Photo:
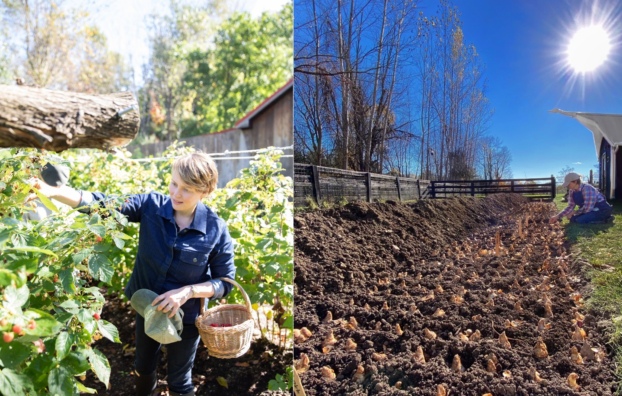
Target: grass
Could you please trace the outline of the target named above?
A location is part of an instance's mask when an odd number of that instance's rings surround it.
[[[613,322],[609,336],[610,345],[615,353],[616,368],[618,377],[618,394],[622,393],[622,201],[609,201],[613,206],[613,213],[616,221],[612,224],[587,225],[569,224],[565,218],[567,240],[571,245],[572,252],[587,260],[592,266],[587,273],[591,282],[593,289],[588,301],[589,308],[602,314],[607,318],[612,318]],[[561,211],[567,204],[561,201],[561,195],[554,201]]]

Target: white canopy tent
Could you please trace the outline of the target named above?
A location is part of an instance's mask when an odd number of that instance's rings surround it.
[[[606,194],[610,197],[614,197],[616,174],[616,153],[622,144],[622,114],[606,114],[594,113],[574,112],[564,111],[559,109],[555,109],[548,112],[555,113],[559,113],[574,118],[591,131],[593,135],[597,157],[601,162],[601,147],[603,142],[603,138],[611,145],[610,162],[610,179],[609,190]]]

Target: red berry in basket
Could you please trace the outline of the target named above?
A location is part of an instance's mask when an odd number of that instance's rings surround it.
[[[214,327],[218,327],[218,324],[213,323],[209,326]]]
[[[22,331],[22,327],[18,325],[14,325],[12,329],[14,333],[21,333]]]
[[[10,333],[5,332],[4,334],[3,332],[3,338],[4,342],[9,343],[14,339],[14,334],[9,332]]]
[[[97,320],[101,319],[100,318],[100,314],[98,313],[94,313],[93,317]]]

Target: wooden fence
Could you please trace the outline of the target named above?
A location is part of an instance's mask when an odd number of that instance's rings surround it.
[[[341,200],[354,201],[393,200],[406,201],[427,198],[428,196],[430,182],[413,178],[399,177],[363,172],[358,172],[310,165],[294,164],[294,202],[296,207],[309,205],[308,200],[312,199],[319,204],[325,201],[330,202],[336,202]]]
[[[403,201],[432,198],[444,198],[458,196],[483,196],[496,193],[519,193],[533,200],[537,199],[552,200],[555,196],[555,177],[544,178],[492,180],[452,181],[432,181],[370,173],[349,171],[332,168],[300,164],[294,164],[294,203],[296,207],[308,206],[310,199],[319,205],[323,202],[354,201],[394,200]]]
[[[503,193],[518,193],[532,200],[551,200],[555,198],[556,194],[556,183],[555,179],[552,175],[550,178],[503,179],[501,180],[478,180],[456,181],[431,181],[429,194],[431,198],[443,198],[457,196],[485,196],[490,194]]]

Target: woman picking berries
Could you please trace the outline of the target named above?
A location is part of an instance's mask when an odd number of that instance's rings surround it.
[[[218,178],[218,173],[214,162],[207,154],[194,153],[178,159],[174,162],[168,196],[156,192],[129,196],[120,212],[127,216],[129,221],[140,223],[139,241],[135,267],[125,291],[129,300],[135,292],[141,289],[147,289],[159,294],[152,304],[172,318],[181,307],[184,314],[181,340],[167,345],[168,365],[168,383],[170,395],[194,395],[191,373],[200,336],[194,323],[199,314],[201,298],[220,299],[231,291],[231,284],[214,278],[235,278],[233,247],[225,222],[201,201],[215,190]],[[157,365],[161,344],[145,334],[143,316],[136,314],[136,393],[140,396],[152,394],[157,384]],[[74,190],[68,186],[52,187],[40,181],[36,186],[45,195],[75,208],[87,206],[94,200],[103,201],[107,198],[103,193]]]

